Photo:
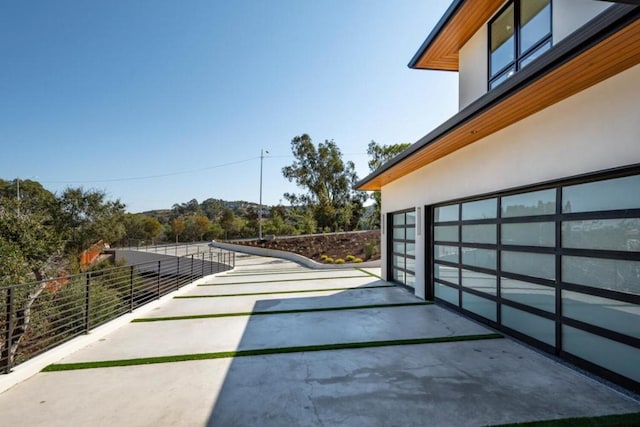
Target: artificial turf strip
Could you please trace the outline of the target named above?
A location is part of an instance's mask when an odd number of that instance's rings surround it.
[[[395,287],[395,285],[378,285],[376,286],[368,286],[353,288],[354,287],[348,288],[343,287],[341,288],[329,288],[321,289],[301,290],[279,291],[265,292],[245,293],[231,294],[209,295],[197,295],[175,296],[174,299],[185,299],[208,298],[230,297],[245,296],[268,295],[302,293],[318,292],[329,291],[352,291],[366,289],[386,288]]]
[[[609,415],[605,416],[572,418],[553,420],[508,424],[501,425],[498,427],[586,427],[611,427],[636,426],[640,426],[640,413],[627,413],[629,414]]]
[[[270,275],[303,274],[308,274],[322,272],[343,272],[349,269],[323,269],[321,270],[311,270],[289,271],[285,271],[281,272],[276,270],[265,270],[258,273],[234,273],[228,274],[224,277],[245,277],[266,275]],[[359,268],[355,268],[356,270],[360,270]]]
[[[329,344],[261,349],[229,351],[225,352],[205,353],[155,357],[102,361],[61,364],[52,364],[45,367],[41,372],[48,372],[72,370],[128,366],[189,361],[252,356],[334,350],[367,348],[406,345],[427,344],[482,340],[503,338],[502,334],[490,334],[454,336],[428,338],[421,338],[397,340],[373,341]]]
[[[366,270],[362,268],[355,268],[355,269],[360,271],[368,275],[379,279],[382,280],[382,277],[378,275]]]
[[[224,313],[193,315],[164,317],[144,318],[138,318],[131,321],[133,323],[164,321],[185,320],[200,319],[230,317],[268,315],[289,314],[334,311],[355,310],[362,309],[387,308],[413,306],[419,306],[433,304],[430,302],[414,302],[410,303],[380,304],[352,306],[329,307],[302,309],[282,310],[260,311],[246,312]]]
[[[339,276],[331,277],[311,278],[293,279],[273,280],[261,281],[239,282],[215,283],[200,284],[196,286],[220,286],[233,285],[254,284],[273,283],[288,282],[292,282],[322,280],[341,279],[345,279],[362,278],[368,276],[362,275],[357,276]]]

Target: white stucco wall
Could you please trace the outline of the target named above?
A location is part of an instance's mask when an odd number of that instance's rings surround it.
[[[602,12],[613,4],[608,2],[592,0],[552,0],[552,36],[554,45],[562,40]]]
[[[382,188],[382,213],[386,213],[546,181],[640,162],[640,96],[636,90],[640,85],[640,64],[586,90],[414,172]],[[424,264],[425,232],[416,237],[416,290],[420,296],[424,291]],[[386,257],[386,238],[382,238],[382,254]],[[386,264],[382,262],[383,277],[387,277]]]
[[[462,48],[459,53],[459,106],[460,110],[487,92],[488,70],[488,20]],[[612,3],[594,0],[552,0],[552,36],[554,45],[562,40],[612,5]]]
[[[484,25],[463,47],[459,53],[459,109],[461,110],[475,100],[482,96],[487,92],[488,71],[488,61],[487,57],[488,47],[488,25]]]

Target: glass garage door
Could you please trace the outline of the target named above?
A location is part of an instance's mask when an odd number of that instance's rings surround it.
[[[392,229],[390,233],[391,237],[388,248],[391,248],[390,266],[393,280],[406,286],[414,288],[415,284],[415,237],[416,217],[415,210],[392,213],[390,223]]]
[[[635,390],[640,389],[640,317],[640,177],[638,167],[613,174],[603,174],[541,186],[438,205],[433,208],[433,289],[436,299],[537,346],[566,358],[597,373]]]

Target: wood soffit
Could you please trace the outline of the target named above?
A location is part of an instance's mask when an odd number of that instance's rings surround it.
[[[523,85],[485,109],[467,119],[462,118],[447,131],[436,137],[386,169],[372,174],[359,183],[358,190],[374,191],[422,167],[492,134],[621,72],[640,63],[640,19],[637,19],[627,26],[558,66]],[[416,143],[416,146],[429,138],[431,134]],[[456,120],[457,116],[463,114],[463,110],[450,120]],[[520,73],[524,75],[528,71],[524,68]],[[493,90],[497,93],[503,88],[499,87]],[[536,67],[531,63],[530,68]]]
[[[496,12],[504,4],[504,0],[475,0],[471,1],[465,1],[451,15],[449,19],[439,24],[419,51],[418,56],[410,63],[410,68],[452,71],[458,71],[458,52],[466,43]]]

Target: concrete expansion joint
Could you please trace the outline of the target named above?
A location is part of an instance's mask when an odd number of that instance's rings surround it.
[[[314,384],[314,380],[311,380],[311,373],[308,359],[303,359],[305,364],[306,372],[306,376],[304,381],[310,389],[307,395],[307,399],[308,399],[312,409],[317,422],[319,426],[324,426],[323,422],[319,414],[314,398],[315,387]],[[304,352],[300,355],[304,357]]]

